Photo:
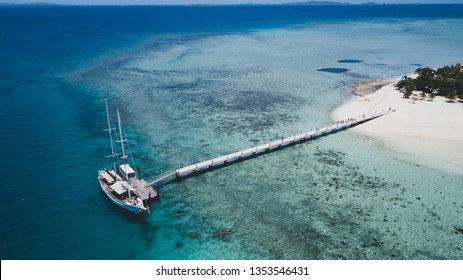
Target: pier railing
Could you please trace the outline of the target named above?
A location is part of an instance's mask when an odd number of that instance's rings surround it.
[[[338,121],[323,127],[313,129],[307,132],[280,139],[253,147],[197,163],[171,170],[149,181],[148,184],[153,185],[161,183],[167,183],[174,179],[179,179],[204,173],[235,163],[277,150],[297,144],[317,139],[361,124],[396,111],[390,108],[387,110],[361,115],[356,118],[351,118]]]
[[[154,185],[167,179],[175,175],[176,173],[176,169],[172,169],[172,170],[166,172],[152,179],[148,180],[148,185]]]

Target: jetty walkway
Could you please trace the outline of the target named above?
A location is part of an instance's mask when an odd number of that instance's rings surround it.
[[[389,108],[389,110],[362,115],[357,118],[353,118],[336,122],[325,127],[317,128],[307,132],[276,140],[272,142],[260,145],[204,161],[186,166],[180,166],[180,168],[171,170],[153,179],[148,182],[149,185],[155,185],[161,183],[165,184],[175,179],[180,179],[205,173],[215,169],[227,166],[231,164],[243,161],[254,157],[297,144],[313,140],[341,131],[345,130],[396,111]]]

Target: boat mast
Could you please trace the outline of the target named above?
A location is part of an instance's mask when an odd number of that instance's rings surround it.
[[[116,164],[114,159],[116,156],[115,150],[114,148],[114,144],[112,136],[112,132],[113,128],[111,128],[111,126],[109,114],[107,99],[105,99],[106,111],[107,117],[108,129],[107,129],[109,134],[111,149],[111,155],[113,163],[113,168],[116,173]]]
[[[127,180],[127,163],[126,161],[127,157],[125,153],[124,142],[127,139],[123,139],[122,127],[121,122],[119,111],[120,110],[117,110],[117,114],[119,130],[120,138],[119,142],[121,143],[122,157],[121,157],[123,161],[124,171]]]

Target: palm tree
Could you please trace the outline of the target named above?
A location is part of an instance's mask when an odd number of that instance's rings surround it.
[[[403,97],[405,98],[409,98],[412,94],[414,89],[415,89],[415,83],[414,79],[406,76],[404,76],[403,81],[404,86],[405,90]]]
[[[399,90],[401,90],[405,88],[405,81],[408,77],[407,76],[403,76],[395,85],[395,87]]]
[[[448,102],[454,103],[456,101],[457,97],[456,93],[454,92],[456,91],[453,91],[449,92],[446,96]]]
[[[415,86],[415,90],[423,92],[422,97],[426,96],[426,94],[431,94],[433,90],[434,88],[435,90],[435,78],[434,80],[435,71],[428,67],[424,67],[426,68],[419,68],[414,72],[419,75],[418,76],[415,81],[416,85]]]
[[[456,94],[460,97],[458,98],[463,99],[463,67],[461,64],[457,64],[454,66],[455,70],[454,68],[455,73],[454,74],[455,82],[455,86]]]

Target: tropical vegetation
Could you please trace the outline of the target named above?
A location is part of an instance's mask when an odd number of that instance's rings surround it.
[[[431,100],[433,100],[435,96],[441,96],[446,97],[449,102],[454,102],[459,98],[463,101],[463,66],[460,64],[456,64],[433,69],[428,67],[424,67],[416,69],[415,74],[417,74],[416,78],[405,76],[396,84],[396,88],[404,92],[404,98],[409,98],[413,93],[413,91],[418,91],[423,100],[427,97]]]

